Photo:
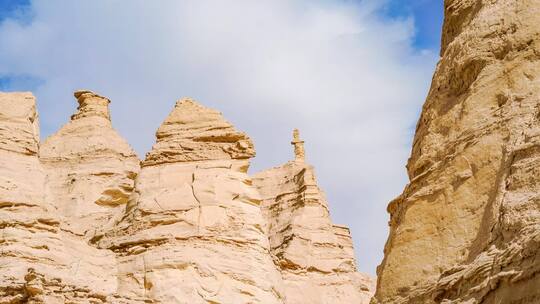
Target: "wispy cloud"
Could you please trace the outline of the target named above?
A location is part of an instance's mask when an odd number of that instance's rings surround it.
[[[107,0],[85,1],[34,0],[31,5],[31,19],[25,22],[6,20],[0,25],[0,76],[25,75],[43,81],[36,89],[44,134],[48,135],[66,121],[75,108],[72,91],[79,88],[91,89],[112,98],[113,123],[142,156],[152,146],[155,131],[179,97],[187,95],[224,112],[225,117],[254,138],[258,154],[253,166],[255,171],[290,160],[293,154],[289,144],[292,128],[299,127],[306,141],[308,161],[316,166],[320,183],[327,193],[335,222],[351,225],[361,270],[372,273],[380,261],[387,234],[387,216],[385,209],[389,200],[400,193],[406,180],[404,166],[410,150],[411,131],[424,98],[436,57],[433,53],[417,52],[412,46],[413,20],[381,18],[377,1],[247,1],[111,1]]]

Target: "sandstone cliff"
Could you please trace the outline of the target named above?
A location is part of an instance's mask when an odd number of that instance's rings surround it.
[[[374,303],[540,303],[540,50],[540,2],[535,0],[500,0],[496,1],[446,0],[441,56],[427,100],[418,123],[411,157],[407,166],[411,182],[401,195],[389,205],[391,232],[385,248],[385,258],[378,271],[378,285]]]
[[[303,162],[303,150],[297,137],[294,141],[297,160],[259,174],[253,179],[247,175],[249,160],[256,153],[248,135],[238,131],[216,111],[204,107],[189,98],[179,101],[157,132],[157,142],[141,163],[128,144],[112,128],[107,99],[89,91],[77,91],[78,110],[66,125],[40,145],[38,121],[34,97],[28,93],[0,93],[0,100],[0,288],[0,303],[332,303],[367,303],[373,292],[372,279],[356,271],[351,239],[348,228],[331,224],[327,203],[315,180],[312,167]]]

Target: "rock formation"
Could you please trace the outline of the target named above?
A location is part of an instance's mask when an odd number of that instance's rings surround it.
[[[333,225],[330,219],[328,206],[324,194],[317,185],[313,167],[305,163],[304,142],[300,140],[298,130],[294,130],[293,143],[295,153],[295,160],[278,167],[261,172],[254,176],[253,181],[262,196],[261,210],[266,220],[272,255],[282,274],[287,302],[293,304],[311,303],[315,304],[330,303],[368,303],[372,295],[370,291],[374,289],[371,279],[357,272],[355,262],[351,236],[348,227]]]
[[[407,166],[410,182],[402,194],[387,207],[391,215],[389,238],[386,245],[384,261],[378,270],[378,287],[373,303],[540,303],[540,2],[535,0],[504,0],[492,1],[446,0],[441,56],[427,100],[418,123],[411,157]]]
[[[41,145],[39,157],[47,175],[47,185],[48,191],[46,200],[55,206],[64,219],[62,223],[65,229],[79,235],[86,235],[90,239],[97,228],[105,224],[124,207],[133,190],[135,178],[139,170],[139,160],[127,142],[112,128],[108,105],[110,101],[105,98],[88,91],[79,91],[74,94],[80,104],[77,113],[73,115],[70,122],[49,138]]]
[[[62,219],[56,206],[46,199],[46,173],[38,157],[39,144],[38,119],[35,107],[35,98],[29,93],[0,93],[0,278],[0,303],[97,303],[104,302],[106,296],[115,292],[115,262],[113,253],[99,250],[89,245],[79,237],[62,229]]]
[[[373,291],[372,279],[356,271],[351,238],[348,228],[331,224],[327,203],[316,183],[312,167],[305,163],[303,145],[296,130],[294,140],[296,160],[256,175],[253,179],[247,175],[249,159],[255,155],[253,144],[247,135],[238,131],[216,111],[204,107],[189,98],[179,101],[158,131],[156,144],[140,164],[132,149],[112,128],[107,99],[89,91],[76,91],[79,109],[66,125],[40,145],[38,122],[34,97],[28,93],[0,93],[0,100],[0,289],[0,303],[321,303],[368,303]]]

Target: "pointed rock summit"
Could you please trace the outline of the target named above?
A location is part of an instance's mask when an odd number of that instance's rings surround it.
[[[34,155],[38,153],[39,139],[39,132],[38,117],[35,106],[35,97],[30,93],[6,93],[0,92],[0,121],[1,125],[0,130],[0,149],[29,155]]]
[[[260,208],[260,196],[246,173],[250,157],[255,154],[251,140],[225,120],[219,112],[206,108],[190,99],[183,99],[177,103],[174,109],[157,131],[157,142],[148,154],[136,183],[136,188],[123,217],[114,227],[103,231],[95,240],[97,246],[115,251],[122,258],[119,262],[119,292],[123,297],[163,303],[284,303],[281,276],[269,253],[268,237],[262,229],[265,224]]]
[[[306,161],[305,160],[305,156],[304,141],[300,139],[299,129],[294,129],[293,132],[293,140],[291,143],[294,147],[295,161],[302,162]]]
[[[156,133],[157,141],[152,150],[147,156],[143,164],[145,166],[166,163],[211,160],[248,159],[256,155],[252,141],[245,133],[237,131],[229,122],[225,120],[220,112],[205,107],[190,98],[184,98],[176,103],[175,107],[160,127]]]

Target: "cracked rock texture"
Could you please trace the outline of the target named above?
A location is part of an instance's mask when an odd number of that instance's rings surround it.
[[[0,303],[291,303],[368,303],[374,289],[372,279],[356,271],[351,238],[347,227],[332,225],[324,196],[317,186],[311,167],[304,163],[304,151],[296,130],[294,141],[297,159],[282,166],[258,174],[253,179],[248,175],[249,159],[255,155],[253,144],[247,135],[238,131],[216,111],[204,107],[189,98],[179,101],[158,131],[156,144],[141,163],[127,142],[116,133],[111,124],[108,99],[89,91],[77,91],[78,110],[64,127],[40,144],[38,120],[34,97],[29,93],[0,93],[0,289]]]
[[[418,123],[411,157],[407,165],[410,181],[402,195],[389,204],[388,209],[391,215],[390,235],[385,248],[385,258],[378,270],[378,288],[372,303],[489,303],[540,303],[540,2],[536,0],[446,0],[441,56],[427,100]]]

